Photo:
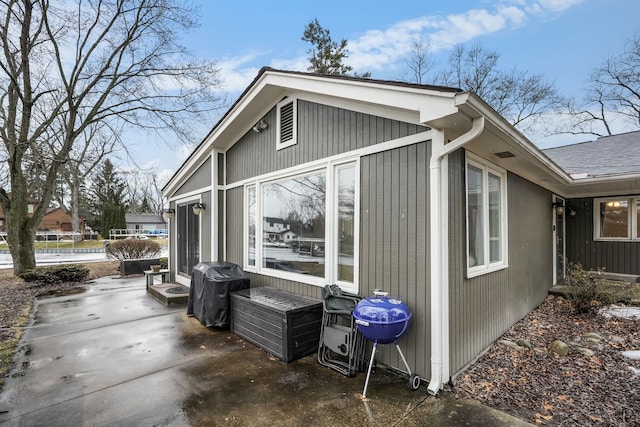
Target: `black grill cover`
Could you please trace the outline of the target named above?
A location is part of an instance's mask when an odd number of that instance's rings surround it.
[[[187,311],[187,315],[197,317],[204,325],[225,329],[230,327],[230,292],[248,288],[250,284],[249,279],[238,265],[227,262],[203,262],[194,266],[192,272]]]

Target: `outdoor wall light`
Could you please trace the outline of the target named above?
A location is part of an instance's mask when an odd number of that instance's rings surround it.
[[[170,219],[174,217],[175,211],[173,208],[169,208],[165,210],[164,209],[164,214],[167,219]]]
[[[192,206],[192,210],[195,216],[200,215],[200,214],[205,207],[204,204],[200,203],[196,203]]]
[[[268,124],[262,119],[256,123],[253,127],[252,130],[257,133],[259,133],[266,129],[268,126]]]
[[[561,215],[564,214],[564,201],[563,201],[560,200],[553,203],[552,204],[552,208],[554,208],[555,209],[557,214]]]

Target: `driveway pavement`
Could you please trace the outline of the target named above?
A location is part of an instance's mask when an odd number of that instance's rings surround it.
[[[143,278],[132,279],[104,278],[84,286],[81,293],[38,300],[34,308],[31,325],[24,334],[16,360],[16,367],[7,379],[0,397],[0,425],[23,426],[359,426],[515,426],[528,424],[472,401],[456,400],[445,392],[435,397],[428,395],[425,384],[413,392],[406,387],[407,380],[380,369],[372,374],[365,402],[358,398],[364,384],[365,374],[347,378],[317,363],[313,355],[286,364],[229,332],[207,328],[194,318],[186,317],[186,306],[165,307],[147,295]]]

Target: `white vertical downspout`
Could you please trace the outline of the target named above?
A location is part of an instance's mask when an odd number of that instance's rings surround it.
[[[219,230],[218,224],[219,220],[218,193],[218,149],[213,149],[210,156],[211,160],[211,203],[207,208],[211,210],[210,216],[211,220],[211,234],[212,232],[210,248],[211,259],[215,261],[219,260],[218,248]]]
[[[430,162],[430,247],[431,273],[430,277],[431,293],[431,379],[427,389],[430,394],[435,395],[443,386],[450,376],[449,369],[449,270],[448,262],[449,244],[448,177],[448,155],[480,136],[484,129],[484,117],[474,118],[470,130],[449,143],[445,145],[445,136],[442,130],[432,129],[432,152]]]

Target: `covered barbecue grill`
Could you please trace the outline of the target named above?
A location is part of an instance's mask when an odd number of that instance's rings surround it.
[[[408,307],[398,299],[388,297],[387,292],[375,291],[373,297],[368,297],[360,301],[353,312],[353,316],[360,332],[368,339],[374,343],[362,397],[365,398],[372,366],[378,344],[385,344],[394,343],[409,374],[409,387],[416,391],[420,385],[420,377],[412,372],[396,340],[405,333],[408,327],[412,314]]]
[[[250,283],[249,279],[238,265],[227,262],[202,262],[194,266],[192,273],[187,310],[187,315],[197,317],[205,326],[225,329],[229,328],[231,311],[230,293],[234,291],[249,288]]]

